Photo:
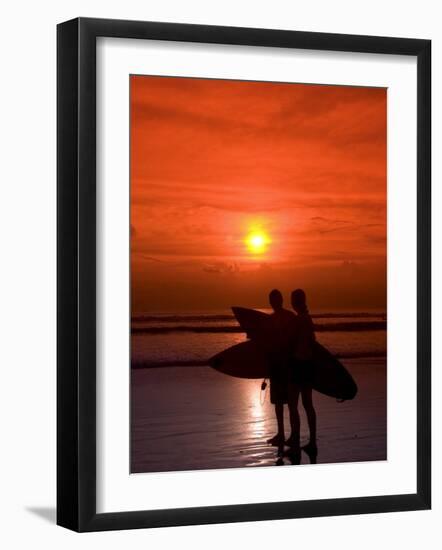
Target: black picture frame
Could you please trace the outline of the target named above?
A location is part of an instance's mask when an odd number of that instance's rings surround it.
[[[57,142],[58,217],[57,266],[57,366],[57,523],[76,532],[295,518],[429,509],[431,505],[431,422],[430,313],[431,263],[430,255],[431,145],[431,40],[331,34],[310,32],[81,18],[58,24],[57,33],[58,58],[57,63]],[[295,48],[315,50],[404,55],[417,57],[417,391],[417,493],[366,497],[234,505],[108,513],[96,512],[96,196],[96,37],[110,37],[237,45]]]

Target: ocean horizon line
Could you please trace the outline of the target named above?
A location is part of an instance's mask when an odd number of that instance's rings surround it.
[[[168,313],[136,314],[131,317],[131,321],[136,323],[156,321],[167,322],[192,321],[212,321],[235,320],[233,313],[208,313]],[[383,311],[375,312],[360,311],[362,312],[344,312],[339,312],[310,313],[313,319],[342,318],[382,318],[386,320],[387,313]],[[259,308],[257,311],[267,312],[271,310],[264,308]]]

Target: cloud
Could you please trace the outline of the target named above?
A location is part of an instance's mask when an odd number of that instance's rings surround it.
[[[169,263],[166,260],[160,259],[156,257],[150,256],[149,255],[139,251],[132,251],[132,256],[136,256],[135,255],[145,261],[165,264]]]
[[[240,267],[238,263],[234,262],[214,262],[216,263],[206,264],[203,267],[203,271],[207,273],[220,274],[231,274],[240,272]]]

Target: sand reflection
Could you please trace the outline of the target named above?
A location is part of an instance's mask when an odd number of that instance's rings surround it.
[[[246,466],[259,466],[272,464],[275,460],[275,449],[269,446],[266,441],[270,436],[274,427],[272,417],[272,410],[267,397],[263,403],[264,395],[260,390],[260,381],[254,380],[243,384],[241,390],[243,403],[247,406],[243,409],[245,416],[244,421],[246,441],[248,442],[246,454],[247,460]]]

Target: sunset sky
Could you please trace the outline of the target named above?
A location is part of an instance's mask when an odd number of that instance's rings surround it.
[[[140,76],[131,76],[131,270],[132,313],[167,311],[214,310],[234,305],[265,307],[269,290],[279,287],[286,295],[297,286],[307,291],[312,309],[386,309],[386,89]]]

